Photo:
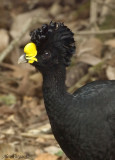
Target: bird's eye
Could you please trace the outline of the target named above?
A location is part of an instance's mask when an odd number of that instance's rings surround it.
[[[47,52],[45,52],[46,57],[49,53]]]
[[[44,52],[44,55],[43,53],[42,57],[44,60],[46,59],[49,59],[51,56],[52,55],[48,52]]]

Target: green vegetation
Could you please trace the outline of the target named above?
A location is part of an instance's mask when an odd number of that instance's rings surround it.
[[[0,95],[0,103],[2,103],[6,105],[12,105],[16,103],[16,98],[13,94],[9,94],[7,95]]]

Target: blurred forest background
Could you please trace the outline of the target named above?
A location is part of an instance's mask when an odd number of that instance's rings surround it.
[[[28,64],[17,65],[18,57],[23,53],[23,48],[26,43],[30,41],[29,33],[32,29],[40,27],[43,23],[49,23],[51,20],[56,21],[63,22],[75,33],[76,47],[77,45],[76,53],[72,59],[71,65],[67,70],[67,76],[66,81],[68,92],[72,92],[86,83],[96,80],[103,79],[115,79],[115,0],[18,0],[20,1],[12,0],[0,0],[0,160],[15,160],[17,155],[22,160],[68,160],[59,147],[53,136],[45,109],[42,94],[42,77],[40,73],[34,69],[35,68]]]

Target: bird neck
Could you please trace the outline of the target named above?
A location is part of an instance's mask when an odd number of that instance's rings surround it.
[[[66,92],[65,79],[66,71],[65,66],[61,65],[63,66],[60,65],[60,66],[53,67],[48,70],[47,71],[43,73],[43,93],[44,99],[46,110],[48,114],[50,120],[55,117],[56,119],[56,117],[61,116],[61,114],[65,111],[63,110],[67,110],[66,106],[67,107],[66,103],[67,99],[69,96],[70,95]]]
[[[43,71],[43,93],[46,93],[47,91],[51,91],[47,93],[48,95],[48,93],[53,96],[53,95],[57,96],[55,95],[58,94],[61,96],[66,92],[65,81],[65,73],[66,75],[65,67],[63,66],[57,66],[50,68],[51,69],[45,71],[44,73]]]

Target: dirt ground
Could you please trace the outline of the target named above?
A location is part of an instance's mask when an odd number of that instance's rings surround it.
[[[88,0],[54,0],[22,0],[18,1],[12,0],[1,0],[0,5],[0,160],[14,160],[18,159],[23,160],[67,160],[67,158],[62,151],[56,141],[52,133],[48,118],[45,110],[42,92],[42,75],[29,64],[24,64],[18,65],[17,63],[19,56],[23,53],[23,49],[26,43],[30,41],[29,33],[32,29],[40,27],[43,23],[48,23],[52,20],[54,21],[63,22],[74,32],[77,49],[72,61],[71,65],[67,70],[66,84],[68,92],[72,92],[88,82],[101,79],[115,79],[115,21],[112,20],[115,19],[115,4],[114,0],[102,0],[96,3],[95,0],[90,1]],[[36,17],[35,23],[30,23],[28,28],[28,20],[32,20]]]

